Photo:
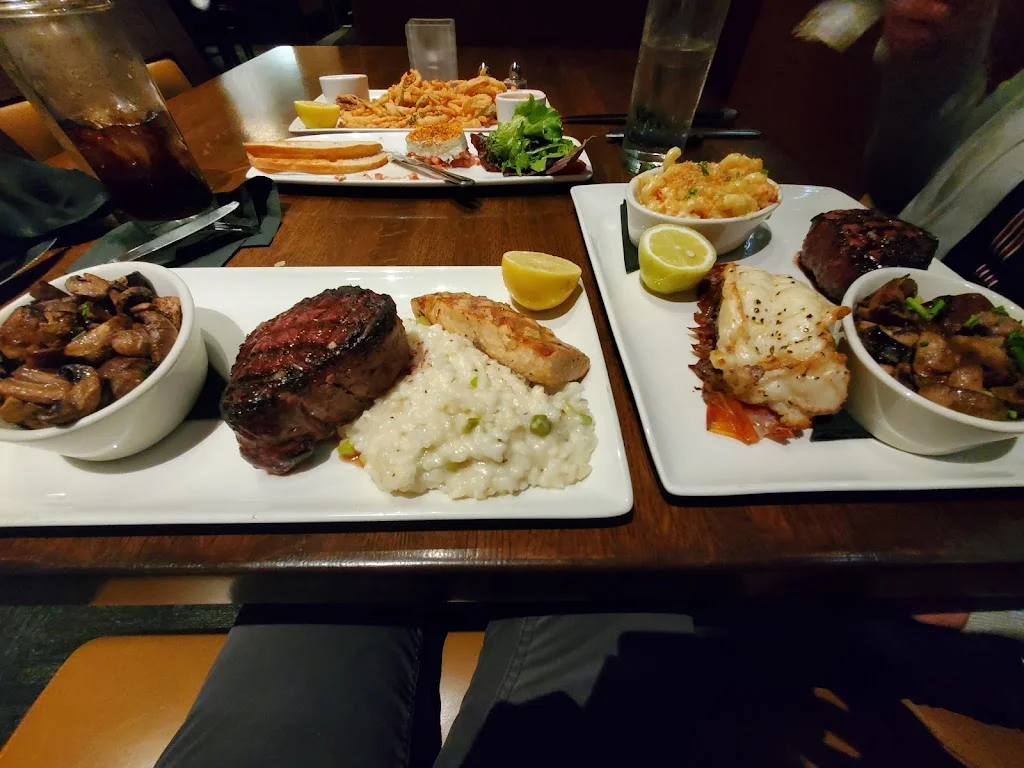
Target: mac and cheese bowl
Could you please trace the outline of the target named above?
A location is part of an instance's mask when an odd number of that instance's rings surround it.
[[[740,246],[760,223],[768,218],[781,202],[781,191],[778,184],[768,178],[760,160],[735,153],[728,156],[718,163],[704,162],[678,162],[678,149],[674,148],[667,154],[663,166],[640,174],[629,182],[626,193],[627,227],[631,242],[636,246],[645,230],[658,224],[669,223],[690,227],[708,239],[720,254]]]

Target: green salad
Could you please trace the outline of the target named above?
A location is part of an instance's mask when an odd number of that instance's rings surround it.
[[[520,104],[509,121],[499,124],[493,132],[473,134],[472,138],[484,167],[508,175],[533,175],[554,174],[568,166],[583,149],[571,140],[563,136],[561,118],[557,111],[538,102],[531,95],[529,100]]]

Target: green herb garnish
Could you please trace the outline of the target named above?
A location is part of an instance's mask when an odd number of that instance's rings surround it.
[[[992,308],[991,311],[996,314],[1004,316],[1009,316],[1008,312],[1004,306],[1000,305]]]
[[[431,323],[425,316],[419,315],[416,320],[417,324],[421,325],[430,326]]]
[[[702,174],[706,176],[710,175],[709,165],[708,161],[700,161],[698,164],[701,170]]]
[[[1007,411],[1008,419],[1013,420],[1018,420],[1020,417],[1019,413],[1015,410],[1011,409]]]
[[[92,301],[86,301],[80,306],[78,311],[83,319],[88,319],[87,318],[91,312],[92,306]]]
[[[343,459],[349,459],[354,458],[360,454],[355,448],[350,439],[346,438],[339,443],[337,451]]]
[[[470,379],[469,386],[472,388],[477,388],[479,383],[479,376],[475,375]]]
[[[1012,331],[1006,338],[1004,343],[1005,349],[1008,354],[1014,361],[1020,371],[1024,373],[1024,333],[1017,331]]]
[[[964,322],[963,327],[966,328],[972,328],[977,325],[980,321],[981,313],[977,313],[972,315]]]
[[[923,303],[917,296],[911,296],[906,299],[906,307],[914,311],[927,321],[932,321],[945,308],[946,304],[945,299],[939,298],[928,304]]]
[[[469,434],[478,426],[480,422],[480,418],[475,416],[468,418],[462,430],[463,434]]]
[[[691,197],[695,196],[698,192],[698,188],[694,187],[695,188],[691,188],[688,192],[687,197]]]

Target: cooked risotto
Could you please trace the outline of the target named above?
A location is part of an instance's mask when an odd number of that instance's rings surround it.
[[[736,153],[729,154],[720,162],[677,162],[680,155],[678,148],[673,148],[667,153],[661,172],[641,177],[637,180],[636,194],[638,202],[653,211],[673,216],[707,219],[737,217],[755,212],[779,201],[778,190],[768,179],[761,160]]]
[[[378,487],[388,492],[419,493],[441,488],[453,498],[479,498],[520,491],[531,486],[563,488],[585,478],[590,472],[590,457],[598,444],[591,414],[579,383],[571,383],[550,396],[543,387],[530,385],[505,366],[484,355],[465,338],[446,332],[439,326],[428,326],[407,319],[404,324],[415,355],[412,372],[356,420],[340,429],[340,455],[360,461]]]

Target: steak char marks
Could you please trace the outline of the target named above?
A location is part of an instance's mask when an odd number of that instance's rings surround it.
[[[389,389],[411,362],[411,353],[402,322],[391,297],[356,287],[340,287],[303,300],[290,309],[258,326],[242,343],[221,403],[222,416],[235,432],[243,458],[272,474],[285,474],[310,455],[318,442],[334,436],[338,426],[353,420]]]
[[[812,278],[818,289],[834,303],[841,303],[845,292],[856,279],[867,272],[886,267],[905,267],[926,269],[937,248],[938,240],[925,230],[896,218],[890,218],[876,210],[861,209],[827,211],[814,217],[799,256],[799,264]]]

